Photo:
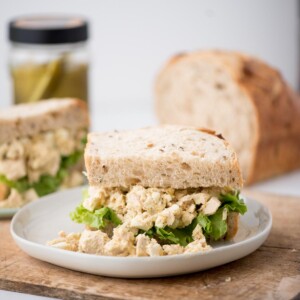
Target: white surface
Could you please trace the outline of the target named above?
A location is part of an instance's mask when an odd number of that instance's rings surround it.
[[[270,179],[252,186],[250,187],[254,190],[282,195],[296,196],[300,197],[300,170],[290,173]]]
[[[122,103],[118,105],[106,106],[101,109],[97,109],[97,105],[93,104],[90,110],[91,114],[92,126],[91,130],[96,131],[104,131],[117,129],[122,130],[144,127],[157,124],[157,122],[152,105],[140,99],[137,105],[134,101],[129,101],[126,103]]]
[[[77,232],[83,230],[84,225],[72,223],[68,215],[81,200],[82,196],[82,187],[71,190],[58,193],[45,197],[22,208],[14,217],[11,224],[11,233],[18,246],[29,255],[56,265],[83,272],[113,277],[138,278],[168,276],[200,271],[227,263],[243,257],[255,251],[266,239],[270,231],[272,223],[270,212],[258,202],[253,200],[246,201],[249,211],[241,218],[239,231],[233,242],[221,242],[214,245],[210,252],[156,257],[122,257],[100,256],[73,252],[45,246],[46,241],[55,238],[60,230],[68,232]],[[50,221],[55,219],[55,222]]]
[[[0,290],[0,299],[3,300],[55,300],[54,298],[44,297],[31,295],[19,293],[6,291],[2,290]]]
[[[91,38],[90,43],[92,67],[91,78],[91,98],[99,110],[107,105],[119,104],[130,100],[137,104],[141,99],[146,103],[151,103],[153,80],[158,70],[169,56],[179,52],[203,48],[218,48],[233,49],[248,52],[260,57],[281,70],[286,78],[294,87],[298,87],[299,81],[299,22],[297,0],[284,1],[280,0],[253,0],[249,1],[231,0],[163,0],[142,1],[136,0],[119,1],[93,0],[86,1],[80,0],[60,0],[58,6],[58,1],[44,0],[28,0],[24,1],[16,0],[0,0],[0,7],[0,106],[10,103],[11,95],[7,57],[9,53],[7,37],[7,24],[10,19],[19,15],[35,13],[62,13],[85,15],[91,22]]]

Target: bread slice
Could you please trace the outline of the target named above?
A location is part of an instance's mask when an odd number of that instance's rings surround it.
[[[155,87],[156,103],[156,112],[161,123],[208,127],[222,133],[237,152],[246,183],[251,183],[295,169],[300,167],[300,100],[293,93],[282,78],[279,72],[257,59],[240,53],[220,51],[199,51],[191,53],[178,55],[172,58],[161,71],[157,78]]]
[[[242,188],[242,178],[236,154],[226,141],[212,131],[180,126],[162,126],[129,131],[98,133],[89,133],[88,142],[85,152],[85,161],[89,183],[93,186],[112,187],[129,187],[134,184],[139,184],[145,187],[171,188],[182,189],[193,187],[208,187],[212,186],[223,187]]]
[[[20,138],[26,136],[33,136],[40,132],[57,129],[63,127],[69,129],[89,128],[89,119],[86,103],[77,99],[52,99],[50,100],[46,100],[35,103],[15,105],[5,109],[0,109],[0,143],[9,142],[17,138]]]

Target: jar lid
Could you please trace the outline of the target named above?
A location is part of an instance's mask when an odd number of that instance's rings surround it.
[[[13,20],[9,23],[9,39],[14,42],[30,44],[58,44],[73,43],[85,41],[88,39],[88,25],[87,21],[80,17],[58,16],[29,16],[17,18]]]

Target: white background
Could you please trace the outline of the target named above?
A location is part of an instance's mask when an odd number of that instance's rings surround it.
[[[7,39],[7,23],[11,18],[19,15],[35,13],[66,13],[86,16],[90,20],[91,30],[90,48],[91,56],[91,100],[94,129],[100,130],[117,128],[119,129],[146,126],[156,122],[152,107],[153,96],[152,89],[155,76],[159,69],[168,57],[179,52],[205,48],[220,48],[244,51],[262,58],[280,70],[292,87],[298,88],[300,71],[299,10],[296,0],[225,0],[150,0],[129,0],[125,1],[105,0],[0,0],[0,108],[9,105],[12,100],[8,66],[9,45]],[[257,189],[285,194],[299,195],[300,171],[296,173],[258,185]],[[18,294],[0,292],[0,299],[31,299],[31,297]]]

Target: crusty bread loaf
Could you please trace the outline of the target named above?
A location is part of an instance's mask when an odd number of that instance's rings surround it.
[[[171,59],[161,71],[157,79],[155,88],[156,100],[156,109],[159,120],[163,123],[208,127],[222,133],[235,149],[238,155],[244,177],[247,184],[289,171],[300,167],[300,101],[293,93],[281,77],[280,73],[259,60],[239,53],[220,51],[200,51],[195,53],[177,55]]]
[[[5,109],[0,109],[0,144],[4,142],[9,142],[16,138],[27,136],[32,136],[40,132],[57,129],[62,127],[71,129],[74,128],[87,128],[89,124],[89,119],[86,103],[77,99],[65,99],[54,99],[46,100],[35,103],[15,105]]]
[[[129,131],[98,133],[89,133],[88,142],[85,152],[85,161],[89,183],[93,186],[100,185],[104,187],[128,187],[134,184],[140,184],[146,187],[154,187],[183,189],[191,187],[207,187],[211,186],[241,188],[242,184],[242,178],[236,154],[224,139],[220,136],[215,135],[214,132],[197,129],[192,127],[172,126],[162,126]]]

